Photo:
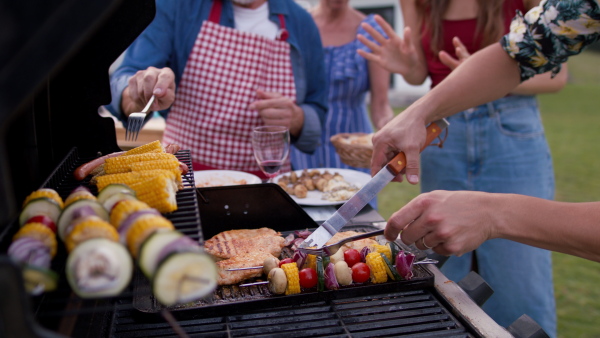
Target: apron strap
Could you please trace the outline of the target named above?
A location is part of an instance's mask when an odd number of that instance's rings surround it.
[[[222,0],[214,0],[211,9],[208,20],[214,23],[219,24],[222,11],[223,4]],[[282,41],[287,41],[288,37],[289,37],[289,33],[286,28],[284,15],[278,14],[279,22],[280,24],[280,28],[277,34],[276,39]]]
[[[208,20],[214,23],[219,24],[222,10],[223,3],[222,0],[214,0],[211,9]]]

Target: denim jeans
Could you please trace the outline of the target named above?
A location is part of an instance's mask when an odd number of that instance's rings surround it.
[[[554,178],[552,160],[535,98],[530,96],[508,96],[493,102],[476,107],[449,117],[450,124],[447,138],[442,148],[430,146],[422,153],[421,160],[422,173],[421,182],[421,192],[436,190],[467,190],[500,193],[514,193],[548,199],[554,199]],[[494,239],[484,243],[474,252],[479,273],[494,290],[492,297],[484,304],[483,309],[499,324],[506,327],[524,314],[530,315],[551,337],[556,337],[556,309],[553,288],[551,255],[548,251],[502,239]],[[451,257],[442,267],[442,272],[450,279],[458,282],[472,269],[473,252],[457,257]]]

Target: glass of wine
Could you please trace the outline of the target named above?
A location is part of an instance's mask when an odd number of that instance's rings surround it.
[[[267,182],[271,182],[274,177],[278,175],[285,160],[289,152],[290,142],[290,136],[289,131],[286,127],[280,126],[262,126],[254,128],[252,135],[252,143],[254,154],[260,168],[263,172],[269,178]]]

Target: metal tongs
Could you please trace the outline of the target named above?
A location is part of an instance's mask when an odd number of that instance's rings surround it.
[[[305,248],[301,247],[296,250],[308,254],[316,255],[321,256],[332,256],[346,243],[362,239],[378,236],[383,234],[384,230],[382,229],[371,232],[365,233],[358,235],[346,238],[336,243],[329,245],[324,246],[320,248]],[[439,261],[432,259],[428,258],[424,258],[414,262],[413,264],[437,264]],[[415,246],[414,249],[418,250]]]

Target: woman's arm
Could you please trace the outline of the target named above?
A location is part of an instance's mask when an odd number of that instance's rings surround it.
[[[487,240],[497,238],[502,238],[541,248],[564,253],[600,262],[600,228],[597,223],[600,218],[600,202],[576,203],[557,202],[523,195],[459,191],[434,191],[417,197],[391,216],[386,226],[385,235],[388,240],[393,240],[401,233],[402,241],[408,245],[415,243],[418,248],[425,249],[424,242],[436,252],[443,255],[460,255],[473,250]]]
[[[511,94],[518,95],[533,95],[547,93],[552,93],[560,91],[566,84],[568,79],[568,74],[567,65],[566,63],[561,66],[560,72],[553,78],[551,73],[539,74],[523,82],[510,92]]]
[[[374,62],[368,62],[368,67],[370,83],[370,113],[373,124],[377,130],[381,129],[388,122],[393,118],[393,112],[389,102],[388,94],[390,77],[390,73]]]

